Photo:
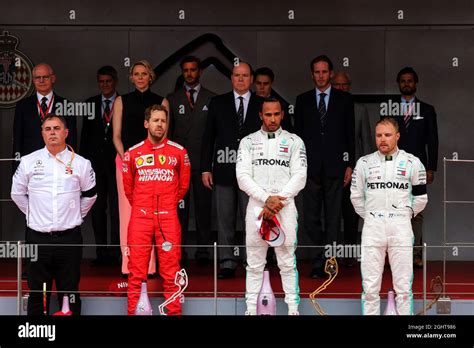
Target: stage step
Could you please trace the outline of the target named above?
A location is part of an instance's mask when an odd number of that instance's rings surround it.
[[[127,298],[123,297],[97,297],[91,296],[82,298],[82,315],[126,315]],[[322,308],[329,315],[361,315],[361,304],[360,300],[352,299],[320,299],[318,301]],[[216,303],[213,298],[191,297],[186,297],[183,306],[183,315],[216,315]],[[217,298],[217,315],[245,315],[245,298]],[[453,300],[451,303],[451,315],[474,315],[474,300]],[[17,302],[15,297],[0,297],[0,315],[17,315]],[[315,310],[308,298],[301,299],[300,306],[300,315],[319,315]],[[283,299],[277,299],[277,315],[287,315],[287,307]],[[154,314],[158,315],[158,306],[162,303],[163,298],[156,297],[151,299],[154,311]],[[423,304],[423,300],[414,300],[414,309],[415,313],[421,310]],[[25,296],[22,302],[21,315],[26,315],[26,311],[27,297]],[[53,297],[51,303],[51,313],[57,310],[57,300]],[[436,304],[431,309],[427,311],[427,315],[437,315]],[[383,313],[386,304],[386,300],[381,300],[381,309]]]

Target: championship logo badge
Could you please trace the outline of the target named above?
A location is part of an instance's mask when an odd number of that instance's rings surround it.
[[[19,39],[5,31],[0,36],[0,108],[9,108],[14,107],[17,102],[23,98],[29,96],[33,91],[32,74],[33,64],[29,58],[24,54],[17,50],[19,43]]]

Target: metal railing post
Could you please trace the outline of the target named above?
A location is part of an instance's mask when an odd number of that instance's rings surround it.
[[[22,301],[22,271],[21,244],[22,246],[21,241],[18,241],[17,244],[17,296],[17,315],[21,315]]]
[[[216,316],[218,314],[217,299],[217,242],[214,242],[214,310]]]
[[[426,260],[427,252],[427,248],[426,250],[427,244],[423,242],[423,248],[422,252],[423,258],[423,315],[426,315],[427,294],[427,258]]]

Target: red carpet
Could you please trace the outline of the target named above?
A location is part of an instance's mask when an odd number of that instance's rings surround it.
[[[109,289],[112,283],[127,281],[121,277],[119,267],[108,266],[92,268],[88,260],[83,260],[82,275],[80,286],[80,290],[84,292],[84,296],[103,296],[110,295]],[[462,283],[464,284],[446,285],[446,293],[453,299],[474,299],[474,262],[465,261],[447,262],[447,282],[452,283]],[[360,272],[358,267],[349,268],[340,265],[338,276],[328,288],[318,298],[360,298],[361,288]],[[189,285],[185,293],[189,297],[214,297],[213,267],[199,267],[192,263],[186,269],[189,279]],[[16,296],[16,260],[1,260],[0,265],[0,296]],[[218,280],[217,285],[218,297],[243,297],[245,290],[245,271],[241,266],[237,271],[235,279],[223,280]],[[301,260],[298,264],[301,297],[305,298],[325,281],[322,279],[310,279],[309,274],[312,266],[307,262]],[[429,293],[431,280],[437,276],[442,276],[442,269],[443,263],[440,261],[428,262],[427,274],[428,288]],[[423,275],[422,269],[415,269],[413,291],[416,299],[422,299],[423,283],[422,285]],[[282,296],[282,288],[277,266],[270,266],[272,288],[277,296]],[[151,296],[161,296],[162,288],[161,278],[153,277],[149,282],[148,290]],[[382,293],[386,293],[391,286],[391,275],[387,265],[383,278]],[[23,280],[23,291],[27,292],[27,283]],[[127,294],[125,289],[121,295]]]

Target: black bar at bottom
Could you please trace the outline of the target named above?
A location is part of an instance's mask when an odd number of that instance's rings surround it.
[[[147,344],[170,345],[174,346],[179,345],[216,344],[226,347],[230,345],[246,347],[250,344],[264,345],[269,344],[286,345],[290,348],[300,344],[333,346],[340,344],[349,344],[353,346],[359,344],[384,346],[388,344],[427,345],[431,347],[443,344],[451,346],[465,345],[472,347],[474,342],[473,316],[346,316],[254,316],[193,316],[171,317],[158,316],[142,317],[111,316],[50,317],[0,316],[0,344],[2,348],[14,346],[46,346],[50,344],[73,345],[113,345],[127,344],[134,347],[139,347]]]

